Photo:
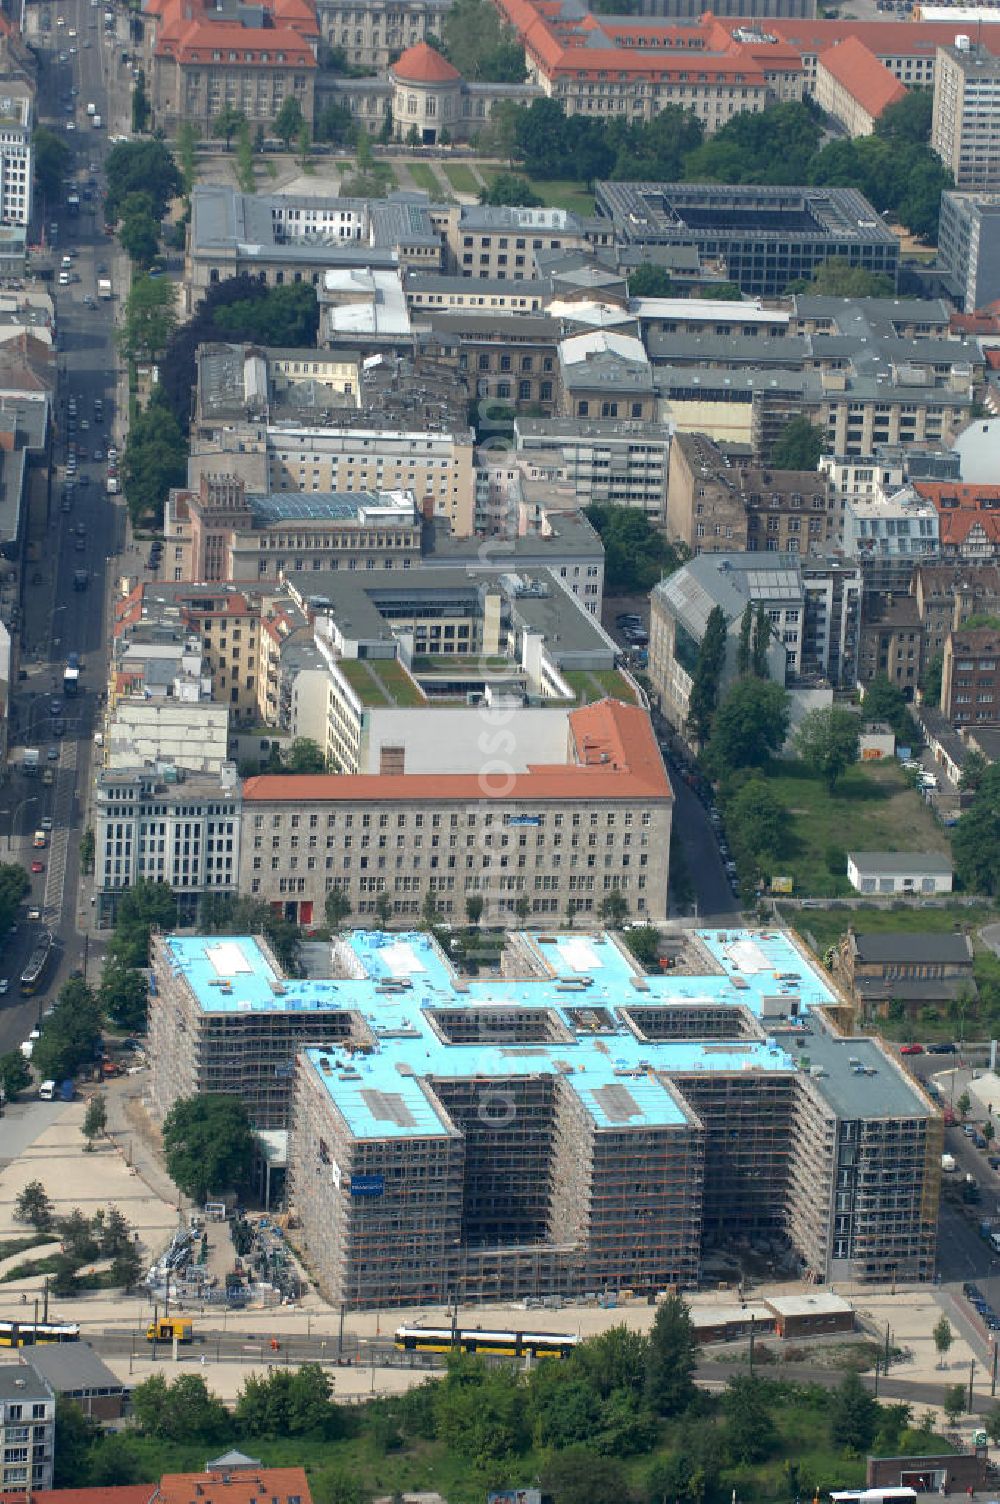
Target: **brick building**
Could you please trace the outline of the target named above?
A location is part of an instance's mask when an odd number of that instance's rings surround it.
[[[955,725],[1000,722],[1000,628],[984,626],[971,628],[966,627],[950,633],[944,647],[940,711]]]

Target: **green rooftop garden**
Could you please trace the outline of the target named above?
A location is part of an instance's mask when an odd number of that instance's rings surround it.
[[[629,683],[618,670],[607,669],[603,670],[562,670],[561,675],[573,691],[576,699],[582,706],[607,697],[618,699],[631,704],[636,703],[635,695]]]
[[[362,660],[358,659],[341,659],[337,666],[366,707],[392,706],[413,707],[426,703],[423,693],[397,659]]]

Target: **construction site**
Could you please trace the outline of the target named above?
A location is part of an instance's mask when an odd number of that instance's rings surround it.
[[[697,1286],[711,1248],[782,1243],[808,1281],[918,1281],[933,1276],[942,1129],[930,1099],[874,1041],[837,1032],[840,999],[788,934],[737,930],[686,933],[666,975],[645,975],[614,934],[509,935],[498,977],[462,977],[430,935],[357,931],[329,942],[326,975],[285,979],[264,944],[253,938],[157,938],[150,1026],[154,1109],[162,1117],[176,1097],[206,1090],[238,1091],[258,1127],[287,1133],[287,1202],[301,1247],[325,1295],[348,1309],[634,1294]]]

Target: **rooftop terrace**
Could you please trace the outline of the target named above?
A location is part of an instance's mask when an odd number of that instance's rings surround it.
[[[254,938],[172,937],[164,943],[172,971],[183,975],[204,1014],[313,1012],[319,1017],[332,1013],[353,1014],[352,1036],[363,1048],[319,1044],[307,1054],[353,1134],[360,1138],[450,1134],[454,1129],[420,1084],[421,1080],[553,1074],[567,1080],[599,1127],[680,1125],[688,1115],[668,1080],[708,1072],[809,1072],[837,1107],[864,1116],[923,1116],[932,1108],[871,1042],[833,1039],[813,1011],[837,1001],[824,980],[782,932],[703,931],[693,940],[704,971],[698,974],[645,976],[639,972],[623,948],[608,934],[527,934],[519,936],[524,977],[460,979],[429,935],[357,931],[333,942],[329,979],[282,979]],[[693,1036],[651,1038],[629,1011],[665,1009]],[[717,1009],[746,1021],[736,1038],[719,1038],[697,1020]],[[473,1013],[476,1042],[465,1042]]]

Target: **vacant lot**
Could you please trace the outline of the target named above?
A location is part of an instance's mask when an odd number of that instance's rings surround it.
[[[767,781],[790,815],[791,828],[785,854],[776,869],[793,877],[795,895],[841,897],[853,892],[841,870],[843,854],[849,851],[924,851],[949,852],[949,841],[917,793],[907,783],[897,764],[859,764],[848,770],[831,796],[822,782],[810,775],[801,763],[787,762],[775,764]]]

